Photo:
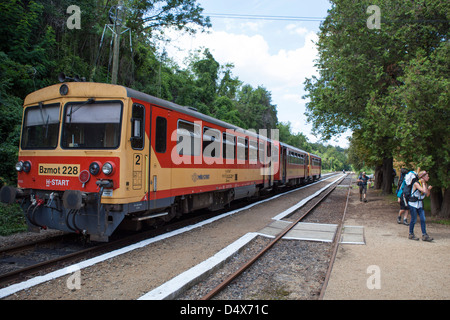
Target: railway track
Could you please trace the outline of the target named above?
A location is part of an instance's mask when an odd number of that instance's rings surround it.
[[[0,288],[22,281],[56,268],[61,268],[77,262],[82,261],[94,256],[121,248],[148,238],[154,237],[170,230],[174,230],[205,220],[223,212],[209,213],[205,214],[199,214],[170,224],[161,229],[151,230],[118,239],[109,243],[87,246],[79,243],[65,246],[72,247],[64,253],[60,252],[62,237],[58,237],[36,242],[26,244],[22,246],[18,246],[2,249],[0,252],[0,264],[9,265],[10,268],[0,268]],[[18,264],[14,268],[13,266],[17,260],[26,261],[26,266],[22,267]],[[235,209],[249,204],[236,204],[230,209]],[[31,257],[37,252],[40,252],[40,258]],[[77,242],[77,238],[73,237],[72,241]]]
[[[340,232],[336,232],[333,243],[317,243],[289,240],[281,241],[286,234],[300,222],[307,220],[316,222],[317,218],[313,213],[318,207],[336,188],[340,183],[348,189],[351,184],[351,177],[344,178],[332,186],[304,209],[291,215],[288,219],[293,222],[273,239],[269,240],[260,238],[254,246],[258,249],[247,248],[251,252],[258,252],[251,257],[241,258],[237,256],[236,261],[231,261],[229,265],[240,264],[240,267],[232,266],[221,269],[216,274],[222,274],[230,270],[234,270],[224,281],[222,275],[212,275],[202,283],[196,285],[179,296],[177,299],[198,299],[203,300],[218,299],[222,300],[237,299],[286,299],[289,290],[277,284],[277,281],[273,281],[272,277],[280,278],[284,281],[288,281],[294,277],[299,278],[303,277],[308,287],[316,281],[312,279],[317,277],[311,273],[318,273],[321,291],[303,295],[300,299],[322,299],[339,244]],[[304,269],[314,269],[314,271],[308,270],[304,275],[294,274],[292,278],[288,275],[278,274],[277,267],[273,265],[279,263],[300,265],[297,258],[288,258],[296,251],[290,247],[301,242],[308,244],[297,245],[304,251],[325,251],[323,255],[319,257],[315,256],[311,258],[306,257],[309,253],[301,253],[306,260],[310,260],[313,264],[321,259],[325,260],[319,268],[315,265],[309,265],[306,261]],[[336,219],[338,226],[337,230],[341,230],[345,216],[346,206],[350,190],[340,189],[341,193],[346,190],[345,201],[345,207]],[[258,283],[260,278],[265,278],[265,289],[254,289],[258,286],[263,287]],[[270,296],[264,293],[256,293],[263,290],[273,291]],[[283,251],[284,256],[277,257],[276,250]],[[221,279],[219,285],[214,278],[216,277]],[[238,256],[249,254],[239,252]],[[205,291],[209,291],[205,294],[200,294]],[[259,266],[252,267],[255,263]],[[306,245],[307,250],[303,250]],[[242,262],[243,258],[247,260]]]

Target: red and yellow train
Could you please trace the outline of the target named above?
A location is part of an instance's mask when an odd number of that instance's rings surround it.
[[[216,210],[237,199],[253,197],[278,187],[295,185],[321,177],[321,158],[253,131],[248,131],[200,113],[193,108],[185,107],[118,85],[80,82],[67,82],[39,90],[28,95],[25,100],[18,162],[16,166],[18,173],[18,187],[4,186],[0,192],[1,202],[10,203],[21,201],[30,231],[48,228],[88,234],[93,241],[106,241],[118,226],[138,228],[143,224],[159,223],[201,208]]]

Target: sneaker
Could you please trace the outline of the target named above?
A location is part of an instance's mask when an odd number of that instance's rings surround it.
[[[414,240],[418,241],[420,239],[413,234],[409,234],[409,238],[410,240]]]
[[[367,203],[369,201],[366,199],[364,199],[364,202]]]
[[[429,242],[433,241],[433,238],[428,235],[429,234],[424,234],[422,237],[422,241],[426,241]]]
[[[403,222],[404,225],[409,226],[409,222],[408,224],[407,219],[404,219]]]
[[[398,216],[397,221],[398,224],[401,224],[401,218],[402,217]]]

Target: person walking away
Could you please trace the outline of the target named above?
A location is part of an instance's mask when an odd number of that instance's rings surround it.
[[[398,203],[400,204],[400,208],[397,219],[397,223],[400,224],[402,223],[402,218],[401,220],[402,213],[403,215],[403,224],[409,226],[409,224],[407,221],[408,213],[409,209],[408,204],[406,200],[402,191],[402,187],[403,187],[406,174],[408,174],[409,170],[404,168],[401,169],[401,174],[398,182],[397,187],[396,193],[398,198]]]
[[[363,201],[362,197],[363,198],[364,196],[364,202],[367,202],[366,196],[367,190],[367,183],[370,179],[366,174],[366,172],[363,172],[358,178],[357,182],[358,182],[360,197],[360,201]]]
[[[425,213],[423,205],[423,200],[426,196],[430,196],[430,191],[433,187],[427,185],[429,178],[429,174],[425,171],[421,171],[419,174],[419,180],[414,183],[411,190],[411,196],[409,200],[408,205],[410,209],[411,220],[409,230],[409,239],[414,240],[420,240],[414,234],[414,230],[415,224],[417,220],[417,216],[419,216],[421,225],[422,237],[423,241],[431,242],[433,239],[426,233]]]

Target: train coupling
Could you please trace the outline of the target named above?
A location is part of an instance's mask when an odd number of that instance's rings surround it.
[[[0,202],[7,204],[12,204],[16,202],[16,200],[23,198],[27,196],[26,192],[24,192],[24,190],[16,188],[12,186],[3,186],[0,190]]]

